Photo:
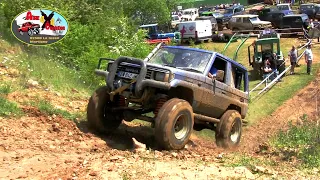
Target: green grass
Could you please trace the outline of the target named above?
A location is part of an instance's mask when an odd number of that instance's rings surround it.
[[[31,103],[40,110],[40,112],[50,115],[59,115],[65,118],[66,119],[72,120],[76,120],[76,118],[80,118],[83,116],[80,114],[76,114],[70,113],[67,111],[60,109],[55,108],[50,102],[43,100],[39,100],[41,101]]]
[[[244,154],[235,153],[227,155],[220,160],[222,164],[226,167],[236,167],[243,166],[248,168],[249,169],[254,170],[255,168],[255,166],[269,166],[267,167],[274,166],[278,166],[278,163],[272,160],[268,159],[254,157]]]
[[[3,97],[0,96],[0,116],[7,117],[14,116],[18,116],[22,115],[22,111],[21,110],[17,105],[18,104],[9,101]]]
[[[271,141],[271,145],[277,149],[282,157],[283,160],[287,161],[291,161],[292,158],[298,158],[300,161],[300,167],[305,168],[320,168],[320,128],[315,121],[311,121],[307,119],[307,115],[302,118],[302,124],[297,125],[289,124],[289,131],[282,131],[277,134]]]
[[[249,104],[249,108],[248,113],[246,119],[250,123],[254,123],[261,118],[267,116],[273,112],[287,100],[291,98],[295,94],[302,88],[309,84],[316,77],[316,73],[314,71],[313,75],[308,75],[304,72],[306,72],[306,67],[307,66],[303,65],[295,70],[296,72],[301,74],[294,75],[290,75],[283,78],[283,82],[278,83],[267,92],[260,97],[255,99]],[[313,71],[320,68],[320,64],[314,64]]]
[[[68,97],[87,97],[94,90],[91,86],[90,82],[85,82],[81,80],[81,76],[74,70],[68,68],[61,62],[56,61],[56,55],[49,54],[51,53],[45,49],[39,50],[39,53],[34,55],[28,53],[21,49],[19,45],[12,45],[7,42],[1,39],[0,50],[0,61],[5,57],[10,59],[2,63],[10,68],[17,68],[21,74],[19,79],[23,82],[22,86],[25,86],[27,81],[30,79],[32,79],[39,82],[39,84],[46,88],[56,91],[60,92],[63,96]],[[75,89],[80,93],[73,93],[72,90]],[[4,53],[7,51],[12,51],[15,53]]]
[[[8,95],[11,91],[12,93],[12,86],[8,84],[0,84],[0,95],[3,94],[4,95]]]

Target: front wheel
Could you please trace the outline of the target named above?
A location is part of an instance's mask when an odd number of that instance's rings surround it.
[[[88,104],[87,109],[87,116],[88,124],[89,128],[90,128],[97,131],[101,133],[108,133],[113,131],[118,128],[121,123],[123,118],[123,114],[121,113],[115,113],[111,112],[112,108],[117,106],[117,104],[113,102],[110,101],[110,97],[107,90],[107,87],[102,87],[98,89],[97,89],[91,97]]]
[[[157,115],[155,122],[155,136],[157,141],[162,148],[169,150],[176,150],[183,149],[187,142],[188,142],[191,135],[194,123],[194,119],[193,110],[191,106],[187,101],[175,98],[174,98],[167,101],[160,109]]]
[[[28,33],[29,36],[33,36],[34,32],[32,29],[29,29],[27,33]]]
[[[223,115],[220,120],[220,121],[217,126],[215,135],[216,141],[217,146],[225,148],[233,148],[237,146],[239,144],[242,132],[242,121],[241,116],[238,111],[234,110],[227,110]]]

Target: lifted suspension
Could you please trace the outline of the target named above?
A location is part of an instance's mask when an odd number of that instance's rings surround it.
[[[156,117],[160,109],[163,105],[168,99],[168,97],[167,96],[163,96],[159,98],[156,102],[156,106],[153,113],[154,113],[155,117]]]

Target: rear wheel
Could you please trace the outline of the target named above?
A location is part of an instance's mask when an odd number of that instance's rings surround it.
[[[169,150],[173,149],[176,150],[182,149],[189,140],[193,128],[194,122],[194,118],[193,111],[191,105],[187,101],[175,98],[169,100],[165,103],[163,105],[160,109],[157,115],[155,122],[155,136],[157,141],[162,148]]]
[[[89,128],[91,128],[101,133],[108,133],[113,131],[118,128],[121,123],[123,118],[123,114],[122,113],[118,113],[116,114],[112,112],[111,111],[112,108],[117,106],[116,102],[111,102],[110,99],[107,89],[107,87],[102,87],[98,89],[97,89],[91,97],[88,104],[87,109],[87,117]]]
[[[227,110],[223,115],[220,120],[220,124],[219,122],[216,129],[215,139],[216,137],[216,142],[217,146],[225,148],[233,148],[237,146],[239,144],[242,132],[242,123],[241,116],[238,111],[234,110]]]

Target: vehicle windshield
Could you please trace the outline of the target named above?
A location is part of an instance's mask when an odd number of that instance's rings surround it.
[[[185,15],[189,15],[193,14],[192,11],[183,11],[183,13],[181,14]]]
[[[262,21],[257,17],[253,17],[249,19],[251,20],[249,21],[253,22],[257,22]]]
[[[226,9],[224,13],[225,14],[233,14],[233,9]]]
[[[189,71],[197,72],[199,73],[203,73],[207,65],[210,60],[212,55],[211,53],[193,50],[188,49],[176,48],[171,48],[163,47],[147,62],[160,65],[174,67],[179,69],[183,69]]]
[[[172,21],[176,21],[180,19],[179,18],[178,16],[173,16],[172,19]]]
[[[289,7],[290,6],[284,5],[279,5],[276,7],[280,10],[290,10]]]
[[[313,9],[314,7],[314,5],[301,5],[300,8],[302,10],[309,9]]]

